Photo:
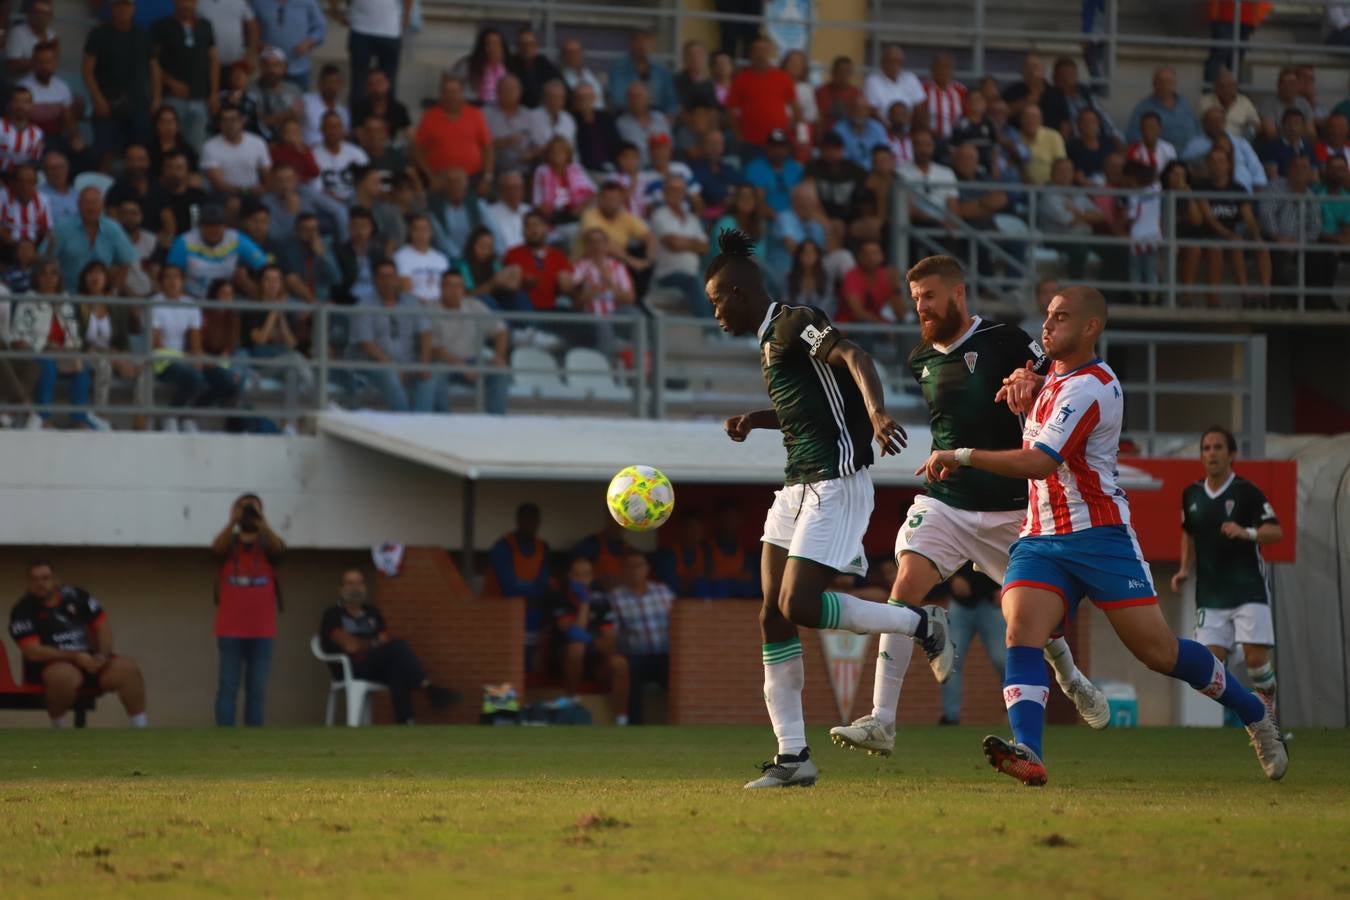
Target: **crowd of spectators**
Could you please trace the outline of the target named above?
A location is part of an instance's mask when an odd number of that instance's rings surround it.
[[[1177,280],[1213,305],[1226,267],[1252,303],[1268,302],[1273,286],[1330,287],[1350,231],[1350,101],[1325,103],[1310,65],[1282,70],[1272,95],[1253,103],[1228,70],[1216,66],[1210,91],[1189,99],[1166,66],[1120,128],[1071,60],[1026,55],[1018,81],[960,83],[951,54],[936,53],[926,74],[908,68],[903,48],[888,43],[860,84],[852,60],[840,56],[817,86],[802,52],[781,56],[766,36],[739,36],[747,62],[689,40],[675,72],[657,58],[653,34],[636,31],[626,52],[601,69],[576,39],[563,40],[555,61],[532,30],[481,29],[469,54],[445,72],[423,110],[408,110],[396,93],[406,9],[400,0],[358,0],[326,14],[314,0],[107,0],[78,53],[81,85],[56,74],[77,62],[52,31],[50,0],[32,0],[7,35],[0,135],[0,337],[7,348],[52,356],[0,361],[0,425],[50,426],[56,384],[68,380],[70,398],[80,427],[105,429],[110,388],[131,382],[143,397],[157,384],[177,414],[157,422],[162,429],[195,429],[201,410],[244,407],[259,390],[283,383],[288,400],[314,388],[315,314],[266,308],[269,303],[328,305],[328,358],[403,367],[341,373],[334,395],[350,406],[376,394],[389,410],[447,411],[455,384],[474,386],[491,412],[505,411],[510,348],[529,343],[556,350],[557,335],[529,313],[576,310],[621,321],[656,309],[709,316],[699,275],[723,228],[749,232],[772,290],[792,303],[813,303],[844,322],[892,323],[908,314],[893,256],[898,192],[909,190],[911,225],[928,231],[910,253],[979,251],[980,270],[1018,265],[1026,245],[1002,234],[999,255],[986,240],[1018,215],[1051,237],[1067,275],[1115,283],[1117,299],[1156,299],[1166,234],[1192,240],[1262,242],[1262,248],[1185,247],[1177,255]],[[333,14],[350,25],[348,66],[313,62]],[[622,326],[566,330],[566,341],[617,355],[624,347]],[[1301,238],[1330,245],[1333,252],[1299,254],[1284,246]],[[93,365],[59,357],[84,349],[112,357]],[[290,428],[235,414],[231,428]],[[145,312],[93,298],[147,297]],[[185,301],[239,301],[257,310],[194,305]],[[1062,186],[1031,204],[1026,185]],[[147,367],[116,354],[151,354]]]

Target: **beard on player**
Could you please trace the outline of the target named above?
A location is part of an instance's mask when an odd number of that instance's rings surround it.
[[[944,309],[939,313],[932,312],[920,313],[919,318],[921,329],[921,338],[925,344],[948,344],[960,335],[965,318],[958,304],[953,297],[949,296]]]

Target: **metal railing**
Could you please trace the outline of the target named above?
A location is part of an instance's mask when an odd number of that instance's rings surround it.
[[[1320,240],[1321,234],[1307,234],[1307,206],[1350,202],[1350,195],[1275,192],[1166,191],[1151,195],[1137,189],[972,182],[926,187],[899,182],[893,201],[892,257],[903,272],[912,259],[933,253],[953,253],[964,260],[971,292],[988,296],[1010,296],[1029,301],[1042,274],[1065,274],[1064,254],[1081,248],[1088,274],[1074,281],[1094,286],[1121,303],[1142,295],[1139,319],[1148,308],[1248,321],[1288,321],[1294,313],[1304,321],[1349,322],[1350,284],[1336,273],[1342,258],[1350,263],[1350,245]],[[1106,198],[1113,202],[1155,196],[1160,206],[1161,238],[1142,246],[1126,233],[1077,233],[1047,229],[1045,214],[1048,198]],[[1293,204],[1297,210],[1295,234],[1280,243],[1263,234],[1243,234],[1235,241],[1186,233],[1179,210],[1185,203],[1216,200],[1250,204],[1259,229],[1263,204]],[[964,220],[929,198],[932,193],[959,190],[965,194],[1003,193],[1010,196],[1007,210],[975,222]],[[1228,253],[1242,250],[1245,282],[1201,280],[1200,260],[1186,265],[1194,270],[1194,281],[1180,264],[1189,254]],[[1131,257],[1157,253],[1157,279],[1149,281],[1116,277]],[[1275,276],[1270,287],[1260,284],[1260,271],[1269,255]],[[1310,268],[1321,277],[1323,284],[1309,284]],[[1262,302],[1262,308],[1244,309],[1244,300]],[[1221,269],[1231,268],[1232,256],[1220,258]],[[912,215],[913,210],[924,214],[918,222]],[[1257,262],[1255,277],[1247,270]]]
[[[115,352],[34,350],[11,347],[0,352],[0,364],[44,366],[78,380],[77,365],[92,375],[104,362],[125,361],[137,370],[107,402],[57,402],[54,394],[36,402],[3,402],[0,412],[57,416],[94,412],[124,427],[153,425],[138,418],[183,417],[235,421],[236,428],[263,421],[299,422],[325,410],[339,397],[346,408],[386,408],[377,380],[395,374],[411,401],[425,380],[456,375],[474,376],[474,382],[454,389],[442,383],[430,411],[449,399],[461,410],[483,411],[488,404],[487,378],[513,379],[508,402],[514,409],[661,418],[718,416],[765,404],[757,340],[724,336],[713,319],[662,315],[595,316],[581,313],[493,313],[491,319],[514,323],[517,343],[533,346],[533,354],[513,353],[509,366],[498,367],[485,357],[462,362],[376,361],[354,350],[351,329],[353,316],[382,315],[439,322],[452,314],[436,308],[384,307],[180,300],[169,304],[138,299],[88,298],[112,307],[129,307],[147,324],[154,305],[194,306],[206,313],[275,311],[310,319],[310,356],[290,353],[271,358],[241,354],[166,355],[149,347],[146,334],[134,335],[131,348]],[[1249,453],[1260,453],[1265,427],[1265,338],[1259,335],[1163,334],[1112,330],[1101,343],[1101,354],[1116,368],[1129,395],[1127,432],[1147,453],[1168,449],[1172,441],[1193,439],[1193,416],[1173,423],[1167,406],[1177,397],[1208,397],[1228,408],[1205,412],[1204,419],[1231,423]],[[905,362],[920,333],[912,321],[887,324],[850,323],[842,327],[871,353],[879,368],[891,411],[911,422],[927,420],[927,410]],[[195,367],[219,366],[232,376],[244,375],[241,396],[228,403],[204,407],[174,405],[154,388],[167,380],[161,370],[174,363]],[[77,304],[81,298],[16,297],[14,304],[44,302]],[[581,364],[564,351],[581,347],[605,349]],[[1177,365],[1207,354],[1203,376]],[[483,318],[455,312],[455,321],[464,325]]]

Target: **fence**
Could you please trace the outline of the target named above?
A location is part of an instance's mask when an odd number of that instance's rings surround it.
[[[116,352],[3,350],[0,365],[46,369],[52,378],[87,379],[105,363],[122,359],[137,370],[118,382],[116,402],[74,398],[59,404],[51,392],[35,403],[11,402],[0,405],[0,412],[54,416],[88,413],[122,419],[187,416],[229,421],[242,430],[272,419],[294,422],[314,416],[341,398],[346,406],[388,408],[381,380],[397,377],[410,403],[429,413],[453,404],[463,410],[485,411],[491,398],[490,378],[502,379],[512,405],[546,411],[664,418],[677,415],[708,417],[764,405],[757,340],[726,336],[707,318],[639,314],[603,318],[581,313],[494,313],[534,340],[513,350],[506,366],[495,365],[486,349],[481,357],[457,362],[430,359],[377,360],[365,354],[350,337],[353,316],[389,316],[426,330],[450,319],[463,326],[483,318],[434,308],[345,306],[182,299],[167,305],[193,306],[213,315],[232,310],[247,313],[281,311],[294,318],[310,318],[310,356],[290,351],[277,356],[170,353],[150,348],[146,333],[131,335],[131,347]],[[1127,431],[1146,453],[1166,451],[1170,440],[1193,440],[1194,416],[1179,415],[1170,405],[1179,397],[1207,397],[1228,409],[1206,412],[1201,418],[1232,423],[1247,453],[1261,454],[1265,425],[1265,338],[1259,335],[1163,334],[1112,330],[1101,343],[1101,354],[1115,367],[1129,396]],[[848,335],[868,349],[878,363],[891,411],[913,422],[928,415],[904,362],[919,339],[917,324],[847,324]],[[156,394],[155,386],[177,383],[164,373],[171,364],[221,368],[245,388],[238,400],[206,407],[184,406]],[[166,301],[93,298],[112,307],[132,307],[132,315],[147,323],[151,308]],[[80,297],[17,297],[14,305],[76,304]],[[469,384],[450,384],[455,376],[472,379]]]
[[[1311,205],[1350,204],[1350,193],[1332,195],[1264,190],[1256,194],[1218,191],[1164,191],[1160,194],[1128,189],[965,181],[924,187],[898,181],[893,200],[892,257],[902,272],[910,260],[934,253],[952,253],[964,259],[972,293],[1031,298],[1041,274],[1060,274],[1065,267],[1062,255],[1081,254],[1086,275],[1073,280],[1099,288],[1115,301],[1141,294],[1147,303],[1171,311],[1182,309],[1202,314],[1212,309],[1231,319],[1231,310],[1242,310],[1241,319],[1282,321],[1314,311],[1329,323],[1350,323],[1345,307],[1350,298],[1350,288],[1338,268],[1350,259],[1350,246],[1307,231]],[[1046,208],[1058,198],[1100,198],[1112,205],[1141,196],[1155,198],[1160,207],[1161,239],[1148,251],[1125,233],[1077,233],[1047,230]],[[1239,223],[1237,241],[1189,234],[1183,208],[1186,204],[1219,200],[1250,205],[1259,230],[1263,209],[1276,210],[1286,203],[1295,211],[1295,233],[1273,241]],[[1010,196],[1007,210],[972,223],[953,214],[944,201],[959,192],[969,197],[1001,192]],[[1241,253],[1241,278],[1234,265],[1235,281],[1199,280],[1199,257],[1218,254],[1220,267],[1234,263],[1234,251]],[[1156,252],[1159,276],[1150,280],[1128,277],[1129,259]],[[1244,309],[1254,298],[1262,302],[1262,309]],[[1271,285],[1261,284],[1264,271],[1271,271]],[[1203,222],[1189,226],[1191,230],[1207,228]],[[1248,269],[1255,263],[1256,278]]]

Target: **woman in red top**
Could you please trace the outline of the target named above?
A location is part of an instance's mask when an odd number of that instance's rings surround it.
[[[283,540],[273,532],[263,516],[261,499],[255,494],[243,494],[233,503],[230,520],[213,541],[212,552],[223,561],[217,575],[215,632],[219,653],[218,689],[214,706],[217,726],[235,725],[237,696],[243,674],[246,726],[263,725],[266,689],[281,598],[272,563],[286,550]]]
[[[279,128],[279,142],[272,144],[269,149],[273,167],[288,163],[296,171],[300,184],[304,186],[319,176],[320,170],[309,146],[304,143],[302,127],[298,119],[291,117],[283,121]]]

